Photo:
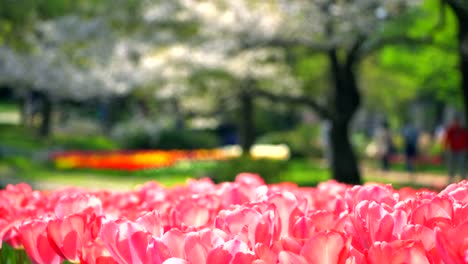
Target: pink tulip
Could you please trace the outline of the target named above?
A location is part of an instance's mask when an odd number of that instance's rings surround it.
[[[445,197],[435,197],[430,201],[426,202],[415,208],[410,217],[411,218],[410,222],[416,224],[420,224],[428,227],[432,229],[433,227],[443,225],[443,226],[451,224],[453,217],[453,207],[452,202],[449,198]]]
[[[346,192],[345,198],[346,198],[348,204],[348,208],[353,208],[357,206],[359,202],[367,200],[373,201],[379,204],[385,204],[390,206],[394,206],[397,202],[398,197],[392,190],[390,185],[384,185],[370,184],[368,185],[360,186],[356,186],[349,188]]]
[[[53,248],[49,243],[46,230],[48,222],[46,220],[36,219],[24,223],[19,227],[19,231],[21,236],[21,240],[26,252],[33,262],[39,264],[48,264],[61,263],[62,260],[60,256],[55,252]]]
[[[377,242],[369,249],[368,253],[367,262],[370,264],[390,264],[409,263],[428,264],[430,263],[427,255],[422,243],[409,240],[407,241],[394,241],[389,243],[387,242]]]
[[[308,264],[308,262],[304,257],[294,253],[286,251],[281,251],[278,255],[278,259],[280,264]]]
[[[262,260],[264,264],[276,264],[278,259],[277,253],[275,253],[272,249],[267,246],[263,244],[259,243],[260,244],[255,245],[255,255]]]
[[[220,229],[225,231],[233,236],[237,236],[251,247],[252,247],[259,242],[270,244],[272,236],[270,227],[271,223],[270,219],[266,218],[259,211],[245,207],[239,207],[231,211],[224,211],[219,214],[215,221],[215,226]]]
[[[87,213],[93,213],[97,215],[102,215],[102,205],[101,201],[94,196],[87,194],[74,194],[72,195],[63,197],[59,201],[55,207],[55,213],[58,218],[62,218],[68,215],[77,214],[82,212]]]
[[[408,225],[406,226],[405,226],[401,234],[401,239],[404,240],[409,240],[420,241],[424,247],[426,251],[428,251],[432,250],[435,246],[435,238],[433,230],[429,229],[429,228],[422,225]]]
[[[215,248],[224,244],[225,242],[223,233],[214,230],[208,229],[204,229],[200,231],[188,233],[185,238],[183,248],[185,259],[192,263],[205,263],[207,259],[209,253],[211,249]]]
[[[300,212],[294,211],[298,205],[297,199],[293,193],[287,192],[282,193],[275,193],[269,198],[269,202],[275,205],[278,211],[281,222],[281,229],[280,236],[285,237],[289,235],[290,224],[293,225],[297,219],[295,219],[296,215],[291,214],[293,213],[300,214]]]
[[[394,234],[395,220],[394,216],[389,212],[389,208],[383,204],[379,204],[366,200],[361,202],[355,207],[355,212],[350,224],[346,226],[347,232],[353,235],[353,246],[361,252],[365,249],[369,248],[374,242],[381,241],[391,241],[396,238]]]
[[[256,259],[252,251],[251,253],[246,243],[239,240],[235,239],[226,242],[226,243],[210,251],[207,257],[206,263],[223,263],[230,264],[228,263],[237,264],[250,264]]]
[[[344,235],[338,232],[332,231],[327,231],[319,233],[305,242],[305,243],[301,250],[300,255],[306,259],[308,263],[333,264],[344,264],[348,257],[350,244],[350,239],[346,239]]]
[[[101,231],[101,237],[104,244],[112,257],[119,263],[133,264],[148,263],[161,263],[167,258],[171,257],[169,251],[165,245],[158,241],[154,240],[151,236],[143,227],[128,221],[120,221],[118,222],[110,221],[103,224]]]
[[[89,241],[85,247],[84,245],[82,257],[80,261],[83,264],[116,264],[118,263],[114,260],[105,246],[103,242],[100,238],[97,238],[97,239],[93,241]]]
[[[170,258],[166,260],[161,264],[190,264],[189,262],[183,259],[177,258]]]
[[[145,228],[151,234],[156,237],[161,237],[164,231],[163,226],[162,220],[158,212],[156,211],[152,211],[144,214],[134,221],[139,224]]]
[[[468,261],[468,221],[456,227],[449,227],[445,229],[442,229],[438,227],[435,228],[435,238],[437,251],[444,263],[450,264],[467,263]]]
[[[185,258],[184,251],[184,242],[186,234],[185,234],[181,231],[178,229],[171,229],[163,235],[162,239],[164,243],[168,247],[169,251],[173,257],[180,258]]]
[[[184,185],[167,188],[153,182],[127,192],[98,191],[92,193],[83,189],[71,188],[49,192],[34,191],[27,185],[10,186],[0,192],[0,245],[5,242],[16,247],[23,247],[33,263],[59,263],[62,259],[85,264],[145,263],[168,264],[213,263],[243,264],[312,263],[366,264],[379,263],[444,263],[455,264],[468,262],[468,181],[451,185],[441,192],[406,190],[395,191],[388,185],[349,186],[332,181],[319,184],[318,188],[300,188],[294,184],[287,183],[267,185],[257,175],[240,174],[235,182],[216,185],[208,179],[190,180]]]
[[[62,219],[49,220],[47,228],[47,234],[50,244],[59,255],[63,258],[69,261],[74,262],[78,262],[82,255],[83,245],[86,243],[85,238],[85,229],[86,221],[85,216],[81,215],[71,215],[65,217]]]

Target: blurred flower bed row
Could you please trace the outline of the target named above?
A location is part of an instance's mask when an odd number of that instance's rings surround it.
[[[155,168],[170,167],[181,161],[219,160],[224,160],[241,156],[242,152],[239,146],[230,146],[225,148],[209,149],[183,150],[153,150],[96,152],[90,151],[71,151],[55,153],[51,155],[51,159],[57,168],[67,169],[78,168],[98,169],[127,170],[131,171],[144,169]],[[249,153],[254,159],[258,159],[262,158],[284,160],[289,158],[289,148],[284,145],[254,145]]]
[[[99,191],[71,188],[47,192],[33,190],[26,184],[10,185],[0,193],[0,259],[10,264],[15,257],[25,252],[34,264],[58,264],[66,260],[73,263],[141,264],[146,263],[177,264],[201,263],[261,264],[284,264],[331,263],[335,264],[382,263],[416,263],[421,264],[468,263],[468,183],[464,181],[450,186],[438,193],[427,190],[416,190],[408,188],[397,190],[388,185],[373,184],[350,186],[331,181],[319,184],[316,188],[300,188],[291,183],[268,185],[257,175],[243,173],[237,176],[235,181],[216,184],[207,179],[190,180],[184,185],[167,188],[151,181],[134,190],[125,192]]]
[[[56,167],[64,169],[79,168],[100,169],[123,170],[138,170],[152,168],[157,168],[173,166],[177,162],[184,160],[194,161],[199,160],[219,160],[231,158],[227,152],[221,149],[213,149],[211,150],[199,149],[197,150],[157,150],[135,151],[96,152],[90,152],[76,151],[56,153],[51,157]]]

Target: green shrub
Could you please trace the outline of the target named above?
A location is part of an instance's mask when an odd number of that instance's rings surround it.
[[[207,149],[219,147],[220,142],[216,134],[206,131],[178,130],[163,130],[155,134],[151,134],[144,131],[139,132],[135,131],[126,135],[119,140],[125,149],[197,149],[203,148]]]
[[[220,141],[218,137],[214,133],[207,131],[180,130],[179,130],[165,130],[160,133],[159,138],[154,146],[155,148],[160,149],[209,149],[219,147]]]
[[[55,146],[59,146],[65,149],[76,150],[115,150],[119,148],[118,144],[110,139],[106,137],[102,136],[88,136],[66,135],[58,135],[52,139]]]
[[[207,176],[211,178],[216,183],[229,181],[233,181],[236,175],[240,173],[246,172],[259,174],[267,183],[272,183],[280,181],[280,176],[283,171],[287,170],[288,166],[288,161],[273,160],[263,159],[253,160],[248,157],[242,157],[240,158],[218,162],[215,167],[207,171],[204,175],[199,176]]]
[[[262,136],[255,143],[262,144],[286,144],[290,149],[292,157],[298,157],[313,156],[317,157],[322,155],[322,150],[320,144],[320,129],[318,125],[300,125],[293,130],[287,131],[278,131],[269,133]]]

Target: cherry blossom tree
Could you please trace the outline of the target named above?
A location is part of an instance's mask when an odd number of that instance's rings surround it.
[[[53,102],[64,100],[83,101],[93,99],[112,101],[112,98],[126,96],[134,89],[150,81],[154,72],[145,71],[141,59],[145,53],[151,51],[150,46],[166,45],[179,37],[171,31],[184,22],[183,14],[178,16],[177,1],[103,1],[91,7],[83,2],[75,12],[64,16],[37,18],[28,31],[22,31],[24,42],[28,48],[23,50],[7,44],[0,54],[0,83],[13,87],[21,94],[27,94],[32,90],[41,97],[43,114],[42,134],[48,134],[51,109]]]
[[[207,116],[220,120],[226,113],[237,113],[242,147],[248,152],[255,139],[255,131],[253,118],[255,105],[253,92],[254,87],[261,87],[265,82],[269,82],[270,88],[279,91],[284,91],[290,83],[296,81],[287,67],[283,62],[282,50],[269,48],[243,50],[239,52],[231,53],[232,48],[227,45],[220,45],[215,41],[204,41],[200,44],[186,45],[174,45],[160,50],[144,59],[146,66],[155,72],[159,72],[159,84],[155,92],[157,98],[171,102],[176,105],[173,109],[182,121],[184,117]]]
[[[402,13],[409,7],[419,2],[408,0],[387,0],[343,1],[333,0],[297,1],[202,1],[184,0],[185,4],[198,15],[204,26],[200,33],[208,37],[224,39],[225,45],[231,45],[233,52],[260,46],[274,46],[284,48],[287,53],[298,47],[314,52],[324,53],[328,60],[329,73],[331,77],[328,98],[324,100],[319,100],[304,93],[297,95],[285,93],[275,93],[267,89],[256,89],[256,94],[272,99],[307,105],[316,111],[322,118],[330,120],[332,125],[330,134],[332,155],[332,171],[334,179],[350,183],[360,183],[361,179],[357,161],[348,135],[350,124],[361,103],[361,96],[358,77],[356,73],[360,61],[364,56],[388,43],[399,41],[406,37],[385,33],[385,24]]]

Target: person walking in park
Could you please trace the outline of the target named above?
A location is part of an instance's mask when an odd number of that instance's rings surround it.
[[[381,164],[382,170],[386,171],[389,170],[390,166],[390,160],[392,153],[393,149],[393,145],[392,136],[387,122],[383,122],[381,126],[377,128],[376,132],[375,133],[375,139],[377,150],[377,154],[381,162]]]
[[[414,163],[417,156],[418,148],[419,131],[415,128],[413,124],[409,123],[404,126],[403,131],[404,146],[405,162],[406,169],[409,173],[414,171]]]
[[[465,178],[465,166],[466,158],[468,147],[468,130],[462,126],[459,118],[456,116],[446,129],[444,137],[444,146],[446,150],[447,159],[448,165],[448,171],[451,183],[455,178],[457,171],[460,173],[461,178]]]

